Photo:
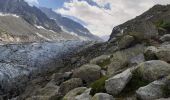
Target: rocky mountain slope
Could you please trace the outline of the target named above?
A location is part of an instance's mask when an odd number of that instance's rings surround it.
[[[164,5],[157,5],[152,8],[140,16],[114,28],[111,36],[109,41],[104,43],[97,43],[93,45],[89,45],[75,52],[63,59],[64,67],[58,70],[38,76],[38,77],[28,82],[27,87],[21,89],[26,90],[19,95],[14,92],[11,92],[7,95],[2,95],[2,98],[15,97],[11,100],[139,100],[170,100],[170,16],[170,5],[162,6]],[[20,83],[19,86],[23,86]]]
[[[100,41],[102,40],[98,37],[94,35],[86,28],[80,24],[68,18],[61,16],[63,15],[58,14],[51,9],[43,7],[40,7],[41,11],[42,11],[50,18],[55,20],[61,28],[67,32],[80,37],[81,38],[85,40],[100,40]]]
[[[135,33],[139,33],[136,35],[140,35],[141,33],[141,38],[150,38],[155,37],[156,33],[159,33],[157,32],[161,30],[156,30],[157,27],[159,27],[159,25],[164,24],[165,21],[165,24],[169,22],[170,21],[169,16],[170,11],[170,7],[168,4],[165,8],[165,6],[157,5],[155,6],[154,7],[150,9],[146,12],[141,15],[136,17],[136,18],[129,21],[125,23],[114,28],[110,37],[110,40],[114,38],[116,36],[121,34],[117,34],[119,33],[126,34],[131,33],[131,34]],[[142,34],[143,33],[145,34]]]
[[[61,30],[60,26],[58,26],[56,22],[53,20],[49,18],[41,10],[34,6],[33,7],[29,5],[23,0],[0,0],[0,29],[1,37],[0,35],[1,40],[0,41],[3,42],[7,43],[12,42],[29,42],[48,41],[69,40],[81,40],[77,37],[72,35],[65,32]]]
[[[60,32],[61,30],[61,29],[54,20],[49,19],[43,12],[36,7],[34,6],[32,7],[27,4],[29,3],[27,3],[23,0],[0,0],[0,12],[9,13],[15,14],[20,16],[24,19],[29,23],[32,25],[42,26],[47,29],[52,30],[56,32]]]
[[[34,26],[25,21],[24,19],[16,15],[12,14],[5,14],[1,13],[0,16],[0,39],[1,43],[10,43],[31,42],[48,41],[66,40],[73,39],[78,39],[78,38],[63,32],[61,33],[57,33],[51,30],[48,30],[44,28],[41,26]]]

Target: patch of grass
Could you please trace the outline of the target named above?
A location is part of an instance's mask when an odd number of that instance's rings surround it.
[[[90,85],[90,86],[92,89],[90,94],[93,95],[96,93],[102,92],[106,92],[105,87],[105,81],[109,78],[106,76],[101,77],[99,80],[97,80],[91,84]]]
[[[156,24],[155,24],[157,28],[161,28],[160,29],[162,28],[168,30],[166,31],[170,31],[170,22],[166,22],[163,20],[159,20],[161,21],[156,22]]]

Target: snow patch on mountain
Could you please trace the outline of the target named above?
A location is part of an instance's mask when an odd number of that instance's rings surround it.
[[[19,16],[15,14],[8,13],[4,13],[0,12],[0,16],[12,16],[18,18],[19,18]]]
[[[48,41],[52,41],[50,39],[44,36],[37,32],[35,34],[40,37]]]
[[[47,30],[42,26],[34,25],[36,28],[41,29]]]

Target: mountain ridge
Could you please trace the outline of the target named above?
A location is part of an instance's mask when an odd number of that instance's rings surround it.
[[[160,20],[164,20],[169,22],[169,14],[168,14],[170,11],[169,12],[170,8],[170,5],[158,5],[160,4],[156,5],[151,8],[139,16],[138,16],[135,18],[126,22],[115,27],[114,27],[110,36],[110,40],[109,38],[110,42],[112,38],[113,39],[116,35],[116,34],[120,33],[124,34],[123,33],[125,34],[131,32],[133,32],[133,30],[138,30],[139,33],[142,32],[143,29],[143,32],[149,30],[149,27],[147,30],[146,27],[142,27],[142,29],[139,29],[141,28],[137,26],[141,26],[139,25],[144,26],[141,24],[146,24],[146,25],[151,27],[154,31],[154,28],[156,28],[156,23],[160,21]],[[145,34],[148,36],[149,34],[152,35],[156,35],[153,32]],[[163,15],[165,16],[162,16]]]
[[[37,7],[33,6],[32,7],[27,3],[23,0],[0,0],[0,12],[9,13],[11,13],[16,14],[20,16],[24,19],[29,23],[33,25],[39,25],[44,27],[50,30],[53,30],[57,32],[61,32],[61,28],[55,23],[55,21],[50,19],[42,12]]]
[[[89,30],[79,23],[69,18],[65,17],[62,16],[62,15],[55,12],[51,9],[50,8],[40,7],[40,8],[42,11],[43,12],[50,18],[55,20],[56,22],[57,23],[58,23],[60,27],[63,27],[61,28],[69,33],[71,33],[75,35],[80,36],[83,38],[83,37],[91,40],[98,40],[102,41],[101,40],[98,36],[93,35]]]
[[[49,41],[68,40],[81,40],[76,36],[74,36],[63,31],[59,25],[55,22],[55,20],[49,18],[38,8],[34,6],[30,6],[28,3],[23,0],[0,0],[0,29],[4,31],[0,31],[1,35],[1,42],[5,42],[9,43],[14,42],[14,43],[23,42],[34,42]],[[6,34],[4,35],[3,33],[5,32]]]

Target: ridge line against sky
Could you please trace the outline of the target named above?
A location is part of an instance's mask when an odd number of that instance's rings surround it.
[[[141,14],[156,4],[170,4],[170,0],[24,0],[27,1],[29,4],[33,5],[46,7],[51,8],[56,12],[66,16],[73,16],[69,18],[76,19],[82,20],[80,21],[79,22],[83,21],[85,24],[83,24],[85,27],[89,29],[92,33],[101,37],[107,35],[111,34],[113,27],[133,18]]]

